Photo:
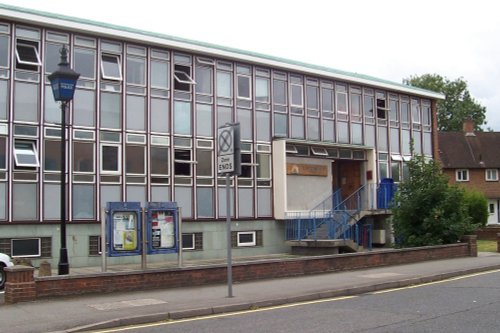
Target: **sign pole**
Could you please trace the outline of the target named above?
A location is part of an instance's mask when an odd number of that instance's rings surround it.
[[[231,215],[230,184],[230,177],[229,173],[226,173],[226,225],[227,247],[227,275],[228,293],[228,297],[231,298],[233,297],[232,284],[232,259],[231,224]]]
[[[239,122],[235,124],[227,124],[218,128],[217,140],[218,152],[218,160],[217,162],[218,174],[225,174],[226,180],[226,221],[227,255],[227,273],[228,295],[229,298],[233,297],[232,284],[232,260],[231,221],[231,208],[230,185],[230,175],[240,175],[241,171],[241,154],[240,131],[240,127]]]

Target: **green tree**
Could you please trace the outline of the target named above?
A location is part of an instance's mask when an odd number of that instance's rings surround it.
[[[445,94],[445,99],[437,102],[438,129],[441,131],[461,131],[464,120],[469,118],[473,120],[475,124],[475,130],[482,131],[481,126],[486,124],[486,108],[474,99],[469,92],[466,81],[460,78],[453,81],[441,76],[437,74],[426,74],[419,76],[410,76],[410,78],[403,79],[403,83],[409,85]]]
[[[401,183],[395,197],[395,204],[393,210],[393,221],[397,244],[402,247],[415,246],[421,246],[453,243],[459,240],[462,236],[475,230],[477,226],[472,223],[472,219],[468,213],[468,208],[464,198],[464,190],[456,186],[449,185],[447,177],[442,172],[438,162],[432,160],[426,161],[423,156],[416,156],[408,163],[409,177],[405,182]]]
[[[465,190],[465,202],[467,206],[468,215],[471,217],[473,223],[479,227],[484,227],[487,223],[489,214],[488,209],[488,201],[483,193],[475,190]]]

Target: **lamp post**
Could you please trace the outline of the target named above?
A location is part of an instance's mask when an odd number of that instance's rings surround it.
[[[61,102],[61,150],[60,201],[60,253],[58,267],[58,275],[65,275],[69,274],[69,265],[66,242],[66,186],[65,182],[66,166],[66,117],[65,113],[67,103],[73,99],[76,83],[80,75],[71,69],[67,60],[67,50],[64,45],[60,51],[61,59],[57,70],[48,76],[52,89],[55,101]]]

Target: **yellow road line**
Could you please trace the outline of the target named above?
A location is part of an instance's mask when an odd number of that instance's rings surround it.
[[[371,294],[381,294],[386,293],[403,290],[417,288],[432,285],[449,282],[459,280],[465,279],[478,276],[489,274],[493,273],[500,272],[500,269],[496,269],[498,270],[493,270],[482,272],[465,275],[446,279],[438,281],[436,281],[425,283],[418,284],[404,287],[388,289],[387,290],[383,290],[370,293]]]
[[[294,307],[329,302],[339,301],[349,299],[356,298],[360,296],[343,296],[345,297],[340,297],[323,299],[287,304],[254,309],[235,312],[217,314],[184,319],[174,320],[169,320],[155,323],[135,325],[110,329],[91,331],[94,333],[108,333],[125,331],[135,329],[154,327],[165,325],[169,325],[204,320],[221,318],[240,315],[261,312]]]

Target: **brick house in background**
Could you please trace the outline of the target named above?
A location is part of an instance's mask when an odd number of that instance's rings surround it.
[[[500,184],[499,180],[500,158],[500,153],[498,149],[500,145],[500,132],[474,132],[474,122],[471,120],[464,121],[463,132],[438,132],[439,154],[442,164],[443,172],[450,177],[450,184],[457,184],[483,192],[488,200],[488,206],[489,214],[488,225],[498,225],[500,221],[499,211],[500,199]]]

